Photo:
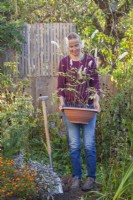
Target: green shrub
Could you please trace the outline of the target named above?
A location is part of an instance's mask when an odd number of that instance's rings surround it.
[[[0,117],[1,125],[1,133],[2,144],[4,148],[4,149],[3,153],[9,156],[18,153],[21,148],[29,148],[29,138],[32,133],[35,126],[34,113],[34,108],[32,104],[32,99],[25,91],[25,87],[30,82],[26,79],[27,80],[19,80],[18,76],[18,72],[17,72],[15,63],[5,63],[5,64],[0,74],[1,81],[0,90],[1,95],[0,98],[0,107],[1,113]]]
[[[127,72],[116,78],[118,74],[114,74],[114,79],[116,80],[117,92],[112,97],[108,94],[102,99],[101,104],[102,110],[98,117],[97,128],[97,148],[98,160],[102,165],[98,172],[103,186],[99,199],[105,200],[120,199],[126,199],[124,200],[132,199],[133,195],[132,184],[132,165],[129,167],[130,164],[132,164],[133,152],[133,81],[132,77],[133,71],[132,64],[128,63],[129,70],[125,71]],[[127,176],[126,181],[124,180]]]

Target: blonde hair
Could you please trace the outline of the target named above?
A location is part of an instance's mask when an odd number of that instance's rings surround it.
[[[75,39],[79,39],[80,43],[81,42],[81,38],[80,37],[77,33],[73,32],[72,32],[67,36],[68,40]]]

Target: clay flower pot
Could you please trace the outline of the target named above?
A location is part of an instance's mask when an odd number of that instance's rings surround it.
[[[93,117],[95,113],[98,113],[98,110],[94,109],[83,108],[71,107],[63,107],[63,111],[65,112],[66,116],[71,123],[86,124],[90,123],[89,122]]]

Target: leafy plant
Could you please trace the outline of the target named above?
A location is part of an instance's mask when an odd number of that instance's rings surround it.
[[[0,117],[1,123],[1,128],[2,136],[1,134],[2,144],[4,148],[4,154],[8,154],[8,156],[10,156],[19,152],[20,148],[27,148],[28,150],[29,145],[29,141],[28,139],[30,136],[35,126],[34,119],[33,121],[34,112],[34,108],[32,104],[32,98],[26,94],[25,90],[25,86],[29,84],[27,79],[23,80],[19,80],[18,76],[18,72],[17,72],[15,63],[5,63],[5,64],[0,74],[1,80],[0,92],[1,92],[0,100],[0,105],[1,113]]]
[[[101,163],[103,167],[102,176],[101,180],[103,185],[101,193],[98,194],[100,195],[99,199],[107,200],[110,199],[131,199],[133,194],[132,191],[132,178],[131,180],[132,169],[133,143],[133,111],[132,107],[133,101],[133,92],[132,94],[133,89],[132,68],[132,63],[129,58],[125,66],[126,70],[125,72],[123,67],[123,72],[120,77],[120,73],[115,69],[113,73],[113,78],[116,83],[117,92],[112,96],[108,91],[106,96],[102,98],[101,104],[102,110],[98,117],[97,128],[96,133],[97,131],[97,145],[98,159]],[[121,69],[125,61],[121,62],[121,66],[119,66]],[[129,167],[130,163],[132,165]]]
[[[15,11],[15,7],[8,1],[6,0],[2,2],[0,2],[0,42],[1,44],[0,49],[0,53],[1,55],[6,53],[6,51],[10,49],[15,49],[13,50],[19,51],[21,50],[21,46],[24,41],[22,34],[23,26],[23,24],[21,20],[17,20],[16,18],[17,18]]]
[[[66,71],[68,72],[59,72],[59,76],[65,77],[66,80],[67,78],[67,83],[65,86],[65,88],[60,88],[60,90],[66,92],[69,97],[67,98],[71,98],[71,104],[68,100],[67,105],[69,105],[70,104],[74,106],[78,104],[79,107],[87,107],[88,103],[88,99],[90,98],[91,99],[95,98],[95,96],[97,93],[97,89],[93,88],[95,87],[90,87],[89,84],[90,81],[93,80],[93,77],[91,77],[91,71],[90,74],[86,72],[87,70],[87,68],[82,66],[80,62],[80,64],[79,68],[72,68],[68,70]],[[89,63],[90,67],[93,61],[90,61]],[[70,64],[72,61],[73,60],[70,60]],[[88,70],[92,71],[91,69]]]
[[[70,160],[68,146],[67,137],[67,133],[66,128],[64,124],[61,116],[60,113],[56,113],[48,115],[49,127],[50,136],[51,140],[52,152],[53,164],[56,171],[61,175],[70,174],[71,170]]]

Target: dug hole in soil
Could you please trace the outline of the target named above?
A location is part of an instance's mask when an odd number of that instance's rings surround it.
[[[54,200],[81,200],[81,197],[85,197],[87,194],[87,199],[85,200],[95,200],[97,199],[96,194],[92,194],[90,191],[86,192],[82,191],[81,188],[77,189],[70,189],[72,178],[71,176],[65,176],[61,178],[63,183],[63,194],[58,194],[54,196]],[[101,184],[97,183],[96,182],[95,187],[93,190],[94,191],[100,191],[101,189]]]

